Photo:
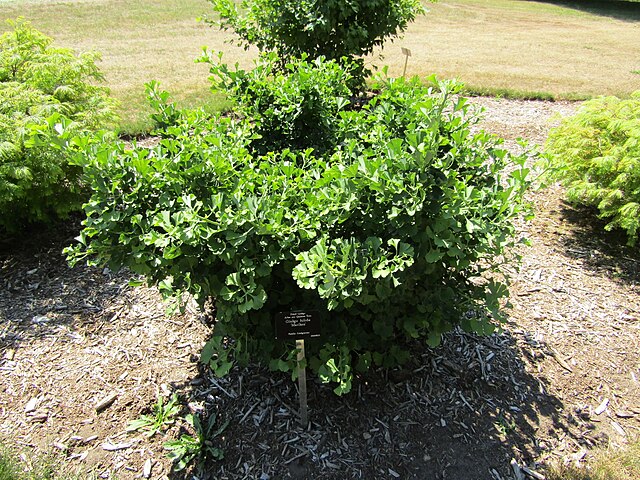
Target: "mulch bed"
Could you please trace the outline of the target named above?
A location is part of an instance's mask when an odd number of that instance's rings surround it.
[[[562,189],[556,185],[530,194],[538,216],[519,230],[533,245],[521,247],[522,265],[513,275],[510,318],[501,332],[485,338],[455,330],[436,349],[414,348],[410,363],[403,369],[373,371],[357,377],[351,394],[337,398],[329,387],[309,378],[309,426],[299,426],[297,388],[290,378],[255,365],[242,369],[235,367],[227,378],[217,379],[197,361],[211,330],[208,318],[193,308],[169,318],[155,289],[128,286],[130,275],[89,267],[69,268],[60,252],[78,231],[73,221],[54,232],[35,233],[0,252],[0,437],[4,443],[25,453],[27,459],[56,451],[69,471],[92,472],[100,478],[333,479],[355,478],[450,479],[465,480],[534,478],[551,461],[585,463],[595,445],[625,445],[640,429],[639,266],[637,250],[625,246],[625,238],[604,232],[592,213],[564,204]],[[124,431],[127,423],[150,411],[157,395],[177,392],[187,410],[229,425],[211,442],[224,450],[224,460],[208,462],[189,472],[173,473],[162,443],[192,429],[181,419],[164,433],[150,437]],[[574,112],[576,104],[476,98],[472,101],[488,110],[482,127],[507,139],[507,148],[518,148],[517,136],[542,145],[554,115]]]

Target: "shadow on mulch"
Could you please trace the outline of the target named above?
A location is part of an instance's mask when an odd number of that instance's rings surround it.
[[[539,348],[517,331],[481,337],[458,331],[446,335],[440,348],[413,347],[411,362],[402,370],[376,370],[357,377],[351,393],[338,398],[329,387],[309,377],[309,427],[301,428],[297,415],[298,394],[295,383],[284,374],[270,372],[262,367],[234,368],[226,378],[216,379],[203,367],[198,377],[174,386],[189,404],[190,408],[204,417],[216,416],[219,425],[228,420],[229,426],[210,443],[223,449],[226,457],[222,461],[203,464],[196,472],[199,479],[298,479],[395,478],[428,480],[445,479],[467,480],[512,478],[510,459],[529,465],[562,436],[584,443],[573,433],[583,421],[565,412],[561,400],[547,392],[547,385],[524,369],[523,346],[532,351]],[[60,251],[60,245],[70,244],[77,231],[72,223],[62,228],[29,237],[0,252],[0,349],[18,349],[22,341],[38,336],[53,334],[60,325],[72,329],[96,321],[96,314],[118,295],[123,281],[109,281],[109,271],[77,266],[72,273]],[[192,479],[191,473],[171,473],[172,480]]]
[[[227,420],[230,426],[213,442],[224,450],[225,460],[203,464],[197,472],[198,478],[235,479],[299,479],[394,478],[427,480],[444,479],[468,480],[512,478],[511,460],[532,466],[535,459],[561,437],[571,438],[580,443],[585,441],[573,434],[571,424],[578,425],[581,420],[563,412],[563,402],[547,392],[547,386],[525,370],[519,345],[528,340],[507,332],[480,338],[457,330],[447,335],[438,349],[415,349],[409,365],[403,370],[378,370],[357,377],[351,393],[341,397],[336,396],[328,386],[309,379],[309,426],[303,429],[298,422],[298,395],[296,385],[289,377],[255,366],[242,369],[235,368],[227,378],[215,379],[206,371],[201,372],[203,383],[192,392],[190,402],[204,406],[203,413],[215,413],[221,422]],[[174,480],[189,478],[174,473]]]
[[[564,237],[563,241],[567,256],[580,260],[586,267],[598,274],[604,274],[613,279],[627,283],[636,283],[640,281],[640,253],[638,245],[632,247],[628,246],[626,233],[622,230],[606,231],[604,226],[608,223],[597,217],[597,209],[575,205],[562,201],[560,213],[563,218],[574,226],[570,234]]]
[[[19,234],[11,236],[3,236],[0,240],[0,350],[10,349],[17,350],[23,341],[53,334],[62,326],[74,329],[87,324],[96,322],[96,317],[119,294],[123,287],[122,281],[109,281],[110,271],[89,267],[80,263],[72,270],[62,252],[63,248],[72,244],[80,229],[80,219],[74,218],[51,226],[33,226]]]

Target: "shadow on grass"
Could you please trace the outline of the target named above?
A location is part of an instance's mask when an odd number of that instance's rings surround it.
[[[588,13],[592,14],[629,22],[635,22],[640,21],[640,2],[632,0],[539,0],[534,0],[538,2],[547,3]]]

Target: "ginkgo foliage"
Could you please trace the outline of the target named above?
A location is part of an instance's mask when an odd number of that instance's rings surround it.
[[[249,72],[213,66],[218,86],[227,88],[236,114],[211,117],[200,111],[178,111],[166,104],[167,95],[150,86],[162,140],[155,147],[129,147],[121,143],[88,145],[77,157],[95,191],[85,207],[87,217],[77,245],[68,251],[74,262],[84,259],[113,268],[125,266],[142,275],[169,297],[189,293],[202,303],[212,299],[216,309],[214,335],[201,354],[217,375],[225,375],[235,362],[263,361],[275,369],[296,374],[296,344],[275,339],[274,318],[280,311],[316,311],[322,324],[322,335],[307,342],[308,365],[322,381],[334,383],[336,394],[350,391],[355,369],[396,365],[409,359],[409,346],[418,342],[437,345],[443,333],[457,326],[479,333],[491,333],[502,317],[501,302],[508,292],[504,279],[508,247],[516,241],[514,220],[524,215],[523,194],[529,183],[525,155],[510,156],[490,134],[472,131],[476,118],[454,82],[439,82],[427,87],[418,80],[380,79],[378,94],[363,105],[351,103],[342,81],[348,74],[338,62],[322,59],[296,61],[277,71],[264,64]],[[267,55],[265,62],[279,61]]]

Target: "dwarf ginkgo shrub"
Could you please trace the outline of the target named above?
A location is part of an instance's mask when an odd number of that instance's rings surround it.
[[[309,148],[322,152],[333,147],[340,136],[338,129],[339,113],[350,104],[351,89],[347,86],[351,81],[350,67],[327,61],[323,56],[311,61],[304,53],[298,61],[286,62],[281,69],[276,54],[267,54],[260,57],[251,70],[231,69],[222,60],[222,55],[214,56],[211,52],[205,51],[200,61],[210,65],[212,89],[226,94],[234,103],[236,113],[252,119],[254,135],[260,136],[251,142],[251,152],[263,154],[287,148],[299,150]]]
[[[286,61],[306,55],[313,59],[320,57],[340,61],[345,57],[355,78],[352,85],[363,85],[365,74],[363,56],[371,53],[375,47],[382,46],[385,40],[396,37],[403,32],[414,19],[426,11],[419,0],[305,0],[243,0],[240,4],[233,0],[208,0],[220,17],[215,21],[209,21],[235,33],[246,48],[253,45],[263,52],[273,52]]]
[[[29,222],[49,220],[79,209],[87,195],[80,182],[81,168],[69,165],[64,149],[58,147],[58,124],[65,123],[65,130],[81,131],[107,125],[115,119],[111,111],[113,103],[109,98],[107,89],[96,85],[102,76],[96,65],[97,55],[93,53],[76,55],[68,49],[53,47],[51,39],[38,31],[24,20],[8,21],[13,28],[0,37],[0,230],[16,231]]]
[[[546,149],[550,153],[555,168],[555,174],[567,187],[569,201],[598,208],[600,218],[608,220],[605,229],[621,228],[627,232],[629,245],[635,244],[640,226],[640,90],[627,99],[612,97],[602,97],[585,102],[576,114],[563,120],[561,124],[550,132]]]
[[[524,154],[511,157],[490,134],[470,130],[476,119],[454,82],[438,82],[427,88],[417,80],[384,79],[378,87],[380,93],[359,108],[343,106],[331,111],[332,137],[319,151],[306,145],[277,143],[264,153],[264,124],[247,108],[244,115],[208,117],[201,112],[165,109],[167,126],[157,146],[129,148],[123,144],[86,141],[77,160],[95,191],[85,207],[87,217],[77,245],[67,250],[72,261],[84,260],[114,268],[125,266],[142,275],[169,297],[187,292],[202,303],[212,298],[215,302],[216,321],[213,336],[201,355],[219,376],[228,372],[234,361],[263,360],[274,369],[296,373],[295,345],[274,339],[274,317],[279,311],[314,310],[322,320],[322,337],[307,341],[308,366],[325,382],[335,382],[337,394],[350,391],[354,369],[365,370],[373,365],[392,366],[406,361],[411,341],[437,345],[443,333],[457,326],[479,333],[491,333],[502,317],[501,302],[507,293],[503,269],[508,247],[515,242],[513,221],[524,213],[523,194],[529,183]],[[318,61],[317,68],[332,71],[335,62]],[[152,95],[157,106],[167,96],[155,91]],[[287,96],[291,86],[284,83],[280,95]]]

